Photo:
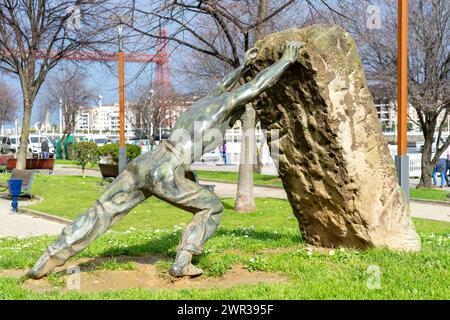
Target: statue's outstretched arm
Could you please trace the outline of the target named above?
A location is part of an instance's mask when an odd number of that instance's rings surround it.
[[[274,64],[261,72],[255,77],[255,79],[241,87],[233,93],[233,101],[231,105],[232,108],[246,104],[255,98],[274,84],[290,66],[292,64],[296,61],[299,51],[304,44],[298,41],[290,41],[292,42],[287,42],[283,52],[282,58]]]
[[[232,71],[219,82],[216,88],[211,91],[208,96],[219,96],[225,92],[230,91],[243,75],[247,70],[250,64],[256,57],[258,53],[258,48],[253,48],[246,52],[244,65],[237,68]]]
[[[207,95],[212,97],[219,96],[225,92],[229,91],[237,82],[242,76],[245,71],[245,66],[241,66],[235,69],[222,79],[217,85],[217,86]]]

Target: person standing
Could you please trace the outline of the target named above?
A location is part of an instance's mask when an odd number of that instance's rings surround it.
[[[447,161],[447,166],[445,170],[445,172],[447,180],[447,187],[450,187],[450,145],[444,153],[445,157],[446,155]],[[449,197],[450,199],[450,195],[449,193]]]
[[[446,176],[447,182],[447,186],[450,187],[450,146],[449,149],[447,151],[446,169]]]
[[[224,140],[222,147],[222,155],[224,163],[224,165],[227,165],[228,164],[227,157],[227,147],[226,140]]]
[[[447,181],[446,174],[446,168],[447,162],[446,158],[441,157],[437,162],[434,170],[433,171],[433,182],[436,187],[438,183],[437,180],[437,174],[439,171],[441,178],[441,185],[438,187],[443,188],[446,184],[446,179]]]
[[[45,159],[49,159],[49,147],[48,142],[46,138],[41,138],[41,148],[42,158]]]

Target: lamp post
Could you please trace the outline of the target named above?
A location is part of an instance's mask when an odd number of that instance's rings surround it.
[[[62,136],[62,122],[63,124],[62,115],[62,99],[59,99],[59,134],[61,138]]]
[[[124,83],[124,64],[123,41],[123,25],[121,22],[118,27],[118,53],[119,75],[119,122],[120,128],[119,151],[119,173],[123,172],[127,165],[126,149],[125,138],[125,106]]]
[[[397,124],[398,136],[398,146],[397,155],[395,159],[399,182],[406,195],[408,202],[410,198],[409,191],[409,158],[407,154],[407,119],[408,97],[408,87],[407,89],[408,78],[408,0],[398,0],[398,96],[397,100],[398,116]]]
[[[153,128],[152,117],[153,99],[154,90],[152,88],[149,92],[149,97],[148,95],[149,100],[148,102],[149,110],[148,115],[149,113],[148,130],[147,135],[149,146],[151,142],[151,138],[153,135]]]

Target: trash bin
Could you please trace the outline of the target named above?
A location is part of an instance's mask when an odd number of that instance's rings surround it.
[[[10,179],[8,180],[9,188],[9,192],[12,197],[12,211],[14,212],[18,212],[18,206],[17,197],[21,195],[22,179]]]

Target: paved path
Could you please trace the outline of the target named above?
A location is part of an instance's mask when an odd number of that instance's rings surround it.
[[[0,197],[0,237],[13,237],[24,238],[33,236],[50,235],[58,235],[64,226],[65,225],[43,219],[37,218],[22,214],[11,214],[10,211],[11,201]],[[18,206],[25,204],[24,202]]]
[[[450,206],[446,206],[430,204],[426,203],[415,202],[411,202],[410,206],[413,217],[441,221],[450,222]]]
[[[239,169],[238,166],[232,165],[226,165],[228,166],[220,165],[215,165],[207,164],[195,163],[190,167],[194,170],[201,170],[219,172],[238,172]],[[66,165],[55,165],[54,172],[55,175],[73,175],[77,176],[81,175],[81,169],[73,167]],[[95,177],[101,177],[100,171],[93,169],[85,169],[85,175]],[[272,175],[278,175],[274,167],[264,167],[261,174]],[[47,170],[40,172],[43,174],[48,174]]]
[[[420,180],[416,178],[412,178],[411,180],[410,178],[410,188],[416,188],[420,181]],[[443,188],[435,188],[438,190],[450,191],[450,187],[446,186]],[[440,178],[439,177],[438,179],[439,187],[441,182]]]
[[[449,222],[450,222],[450,206],[420,203],[418,202],[411,202],[410,208],[413,217]],[[270,198],[287,199],[287,195],[283,189],[277,189],[268,187],[254,186],[254,193],[256,198]],[[215,192],[221,197],[236,197],[237,185],[235,184],[231,184],[214,182],[202,181],[203,184],[211,184],[215,185]]]
[[[237,165],[218,165],[210,163],[204,163],[196,162],[190,166],[194,170],[201,170],[219,172],[238,172],[239,170],[239,166]],[[267,175],[271,175],[278,176],[278,172],[275,166],[264,166],[261,173]]]
[[[53,173],[55,175],[81,176],[82,174],[81,169],[75,167],[71,167],[62,165],[55,165],[55,167]],[[99,170],[91,169],[86,169],[85,172],[85,176],[96,177],[102,178],[101,174]],[[48,170],[44,170],[46,171],[39,172],[42,174],[48,174]]]

